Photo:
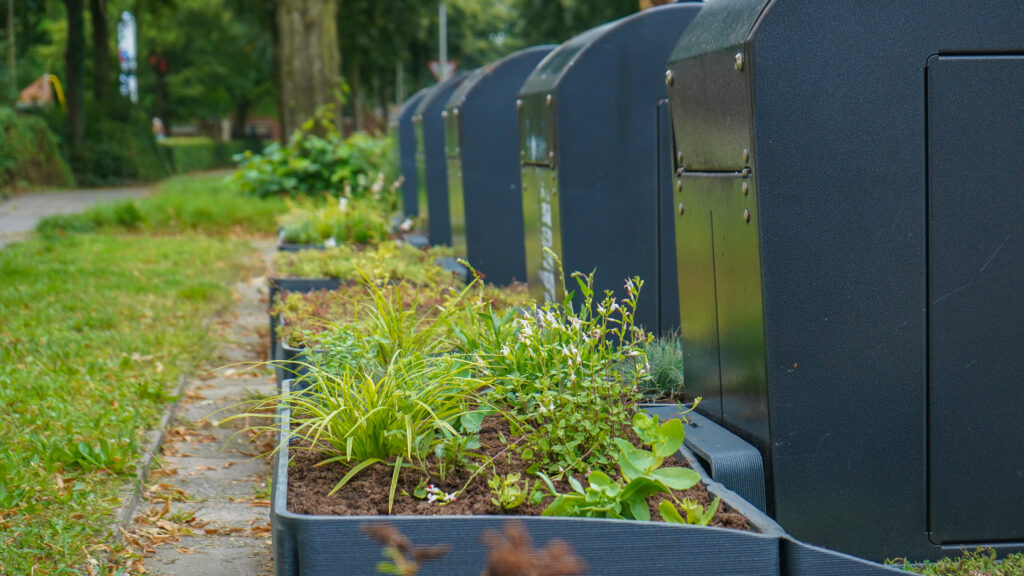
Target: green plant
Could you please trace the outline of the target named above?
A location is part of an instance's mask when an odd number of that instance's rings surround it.
[[[962,556],[955,558],[945,558],[936,562],[925,562],[918,564],[913,564],[902,558],[886,560],[886,565],[900,566],[904,571],[929,576],[1018,576],[1024,573],[1024,554],[1017,553],[1008,555],[1002,560],[998,560],[994,549],[986,547],[981,547],[974,550],[962,549]]]
[[[395,355],[381,370],[351,367],[338,375],[313,369],[307,377],[310,385],[301,392],[283,394],[255,406],[256,410],[281,403],[289,407],[292,427],[282,445],[295,437],[305,441],[293,448],[314,450],[326,456],[322,463],[343,462],[352,466],[332,489],[331,493],[340,489],[361,471],[374,464],[383,464],[393,468],[388,510],[393,504],[399,476],[403,468],[413,468],[427,474],[435,467],[431,460],[438,446],[445,446],[452,437],[473,433],[465,427],[474,420],[464,418],[476,411],[477,393],[484,383],[469,375],[462,360],[448,356]]]
[[[280,237],[283,242],[301,244],[320,244],[328,241],[334,244],[354,244],[361,245],[376,244],[387,239],[390,235],[390,226],[383,208],[368,200],[353,200],[343,197],[338,200],[331,200],[319,206],[303,203],[293,205],[291,211],[280,219],[281,227]]]
[[[142,231],[157,233],[198,232],[214,235],[225,235],[244,231],[270,234],[274,229],[276,215],[285,208],[284,202],[278,199],[257,200],[245,197],[224,185],[224,176],[196,175],[171,178],[161,184],[156,194],[138,199],[116,201],[96,205],[81,213],[48,217],[40,221],[36,228],[41,234],[48,235],[67,233]]]
[[[473,354],[481,374],[493,381],[494,389],[487,400],[505,414],[516,434],[523,433],[527,440],[520,457],[534,460],[539,468],[554,476],[593,469],[610,469],[614,461],[614,445],[612,441],[628,427],[631,415],[630,406],[637,398],[635,389],[648,370],[643,351],[649,337],[633,324],[633,313],[642,283],[638,278],[627,281],[628,295],[620,304],[610,292],[597,302],[593,290],[593,275],[573,274],[582,296],[582,304],[577,312],[568,297],[562,304],[547,303],[542,307],[529,303],[519,318],[491,313],[462,316],[456,335],[464,352]]]
[[[276,196],[321,196],[325,194],[355,198],[370,197],[390,208],[397,207],[396,184],[384,185],[395,180],[394,143],[388,138],[374,138],[359,132],[344,139],[333,124],[331,106],[324,106],[296,132],[285,147],[273,142],[259,154],[245,153],[235,157],[240,167],[233,181],[246,193],[257,197]]]
[[[36,238],[13,244],[0,251],[0,285],[0,308],[5,312],[0,330],[0,413],[0,517],[0,574],[71,574],[85,563],[87,552],[105,539],[125,484],[135,478],[135,467],[147,443],[143,431],[156,426],[185,369],[206,363],[211,347],[207,320],[232,301],[225,285],[236,281],[241,261],[248,250],[244,242],[206,237],[76,235],[62,238]],[[204,292],[204,298],[181,299],[181,293]]]
[[[430,284],[451,285],[453,275],[434,263],[435,259],[449,254],[450,250],[443,248],[434,248],[424,251],[404,243],[387,242],[376,245],[360,248],[344,245],[322,250],[308,250],[278,253],[275,258],[275,274],[282,276],[317,278],[330,277],[357,283],[364,275],[379,283],[385,283],[390,280],[405,280],[413,284],[426,285]]]
[[[671,420],[659,425],[657,417],[638,412],[634,417],[633,429],[642,442],[651,446],[651,450],[641,449],[618,437],[614,440],[620,451],[616,457],[622,480],[614,480],[602,471],[594,470],[587,477],[589,484],[585,489],[571,474],[567,478],[574,493],[559,494],[550,479],[541,472],[540,476],[555,499],[542,513],[547,516],[572,516],[650,520],[650,512],[647,499],[654,494],[690,489],[700,481],[699,475],[692,469],[676,467],[662,468],[663,461],[677,452],[684,441],[685,431],[681,420]],[[658,509],[662,518],[667,522],[708,525],[717,510],[719,502],[717,498],[707,510],[703,510],[697,503],[686,500],[678,501],[674,499],[661,501]],[[682,506],[686,514],[680,514],[677,505]]]
[[[522,487],[520,484],[520,475],[517,473],[511,473],[503,476],[496,474],[492,476],[488,481],[488,485],[494,497],[491,499],[491,503],[496,507],[503,510],[509,510],[514,509],[521,505],[525,500],[530,490],[530,483],[527,479]]]
[[[682,400],[684,391],[684,358],[681,334],[676,331],[662,337],[654,339],[647,347],[646,355],[650,368],[649,376],[642,380],[640,391],[644,398],[652,400]]]
[[[19,114],[9,107],[0,105],[0,187],[16,189],[26,185],[35,186],[69,186],[75,184],[69,167],[60,154],[56,137],[49,129],[43,119],[31,115]]]

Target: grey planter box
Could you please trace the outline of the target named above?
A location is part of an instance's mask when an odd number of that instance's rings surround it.
[[[425,576],[433,574],[479,574],[485,566],[486,550],[479,538],[484,530],[500,530],[510,518],[523,522],[537,547],[555,538],[567,541],[589,566],[588,574],[620,575],[642,573],[646,575],[727,574],[733,575],[846,574],[866,575],[896,573],[900,571],[792,541],[774,521],[724,487],[709,480],[698,465],[694,467],[705,478],[709,491],[748,517],[756,531],[750,532],[727,529],[617,520],[505,516],[354,516],[350,517],[301,515],[287,511],[288,450],[286,445],[276,454],[271,513],[276,575],[281,576],[356,574],[375,574],[375,565],[383,559],[381,547],[361,532],[361,525],[386,522],[396,526],[418,546],[451,543],[451,551],[440,561],[429,563],[419,572]],[[287,429],[288,409],[279,407],[282,425]],[[683,455],[693,464],[697,460],[685,451]],[[282,383],[282,391],[289,390],[290,380]]]
[[[271,276],[268,280],[269,295],[268,300],[268,309],[273,308],[277,295],[282,292],[293,292],[306,293],[318,290],[335,290],[341,287],[341,279],[333,278],[317,278],[283,277]],[[277,327],[280,319],[273,314],[269,314],[269,350],[268,357],[272,360],[277,360]]]
[[[275,343],[275,347],[273,355],[275,375],[279,386],[284,380],[298,378],[309,372],[305,365],[309,360],[306,347],[292,347],[279,338]]]

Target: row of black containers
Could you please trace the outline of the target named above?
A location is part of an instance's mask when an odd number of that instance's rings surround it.
[[[685,348],[687,394],[703,397],[702,413],[754,446],[763,458],[765,510],[797,539],[873,559],[941,557],[967,546],[990,545],[1002,553],[1024,549],[1024,458],[1016,450],[1024,441],[1024,164],[1018,156],[1024,145],[1024,12],[1018,0],[997,0],[969,6],[955,0],[907,0],[895,3],[780,0],[721,0],[659,7],[590,30],[560,45],[526,49],[469,74],[456,76],[413,96],[396,116],[406,214],[417,217],[433,244],[449,244],[495,284],[525,279],[539,298],[562,298],[554,252],[566,271],[597,271],[598,287],[622,293],[624,277],[639,275],[646,283],[637,319],[655,333],[680,328]]]

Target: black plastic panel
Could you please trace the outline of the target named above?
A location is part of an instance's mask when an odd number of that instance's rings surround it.
[[[674,146],[672,135],[671,117],[667,99],[662,99],[658,105],[658,132],[657,169],[655,177],[658,184],[658,237],[659,265],[657,295],[660,314],[658,330],[662,335],[678,330],[680,319],[674,217],[676,204],[673,190]],[[651,285],[649,289],[649,293],[656,287]]]
[[[929,365],[929,453],[930,525],[933,540],[939,543],[985,542],[1024,540],[1024,460],[1019,447],[1024,446],[1024,421],[1021,398],[1024,391],[1024,192],[1021,188],[1024,179],[1024,57],[935,57],[928,62],[928,117]]]

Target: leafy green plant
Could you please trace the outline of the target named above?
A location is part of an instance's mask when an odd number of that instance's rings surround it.
[[[692,488],[701,479],[693,469],[677,467],[662,468],[664,460],[675,453],[684,441],[685,431],[681,420],[671,420],[659,425],[657,417],[638,412],[634,418],[633,429],[643,442],[651,446],[651,450],[640,449],[620,438],[614,439],[619,451],[617,460],[622,480],[614,480],[600,470],[592,471],[587,477],[589,484],[585,489],[572,475],[566,477],[574,493],[560,494],[546,475],[540,474],[555,500],[543,511],[544,516],[572,516],[650,520],[650,512],[647,500],[651,495]],[[685,500],[676,502],[665,500],[659,506],[659,514],[668,522],[708,525],[717,510],[719,502],[717,498],[707,510],[703,510],[697,503]],[[677,505],[684,507],[685,516],[679,512]]]
[[[655,339],[647,346],[646,355],[650,368],[649,376],[642,380],[640,391],[644,398],[652,400],[682,400],[684,392],[684,359],[681,334],[677,331],[665,336]]]
[[[633,324],[633,313],[642,284],[638,278],[627,281],[628,295],[620,304],[610,292],[597,301],[593,290],[593,276],[576,273],[575,277],[582,297],[581,309],[575,310],[569,297],[564,303],[527,304],[520,317],[487,313],[465,316],[455,331],[461,350],[477,359],[479,373],[493,381],[494,388],[487,400],[505,414],[517,434],[522,433],[528,438],[520,455],[551,475],[611,468],[615,457],[613,440],[628,427],[632,415],[629,406],[637,400],[635,389],[648,370],[643,351],[649,337]]]
[[[357,133],[344,138],[333,124],[332,109],[329,105],[323,107],[294,134],[285,147],[273,142],[259,154],[245,153],[236,157],[239,169],[234,179],[239,188],[248,194],[259,197],[276,196],[304,196],[319,197],[326,194],[356,198],[370,197],[391,208],[397,205],[397,184],[384,185],[395,180],[394,170],[397,163],[394,157],[395,145],[389,138],[374,138],[364,133]]]
[[[503,510],[509,510],[514,509],[521,505],[525,500],[530,490],[530,483],[527,479],[522,487],[520,484],[520,475],[517,473],[510,473],[506,475],[500,475],[496,474],[490,477],[488,481],[488,486],[491,492],[495,496],[490,500],[494,506]]]

